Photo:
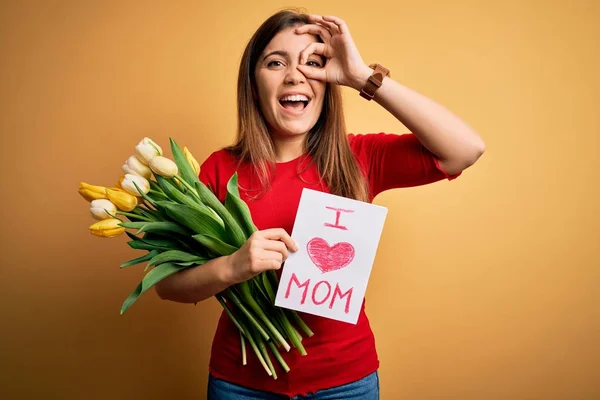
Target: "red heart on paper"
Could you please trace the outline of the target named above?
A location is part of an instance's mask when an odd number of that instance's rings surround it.
[[[355,253],[355,249],[350,243],[344,242],[337,243],[331,247],[324,239],[316,237],[310,240],[307,245],[307,251],[310,258],[315,265],[324,273],[344,268],[353,260]]]

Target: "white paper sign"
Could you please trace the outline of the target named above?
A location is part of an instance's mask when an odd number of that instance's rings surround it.
[[[291,252],[284,265],[275,303],[278,306],[350,323],[356,324],[360,311],[388,208],[308,189],[303,189],[297,213],[292,235],[299,248],[297,252]]]

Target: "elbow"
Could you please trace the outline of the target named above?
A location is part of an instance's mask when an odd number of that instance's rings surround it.
[[[476,163],[478,159],[482,156],[485,151],[485,143],[480,138],[469,144],[469,146],[462,149],[459,155],[458,154],[454,157],[445,160],[441,159],[443,170],[449,175],[454,175],[463,171]]]
[[[481,138],[477,136],[470,144],[464,153],[463,158],[463,170],[471,166],[476,163],[481,156],[482,156],[486,149],[485,142]]]
[[[473,164],[482,156],[486,149],[485,143],[482,139],[478,137],[478,140],[474,143],[471,157],[472,161],[471,165]]]

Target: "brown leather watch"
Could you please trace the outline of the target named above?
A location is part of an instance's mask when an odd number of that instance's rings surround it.
[[[373,99],[376,91],[382,85],[384,77],[390,76],[389,70],[379,64],[375,63],[368,66],[374,70],[373,74],[368,78],[366,83],[360,92],[361,96],[369,101]]]

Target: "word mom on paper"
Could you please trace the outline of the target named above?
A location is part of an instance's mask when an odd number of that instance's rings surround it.
[[[388,208],[304,188],[300,201],[292,234],[299,247],[298,251],[290,254],[284,266],[275,302],[277,306],[296,310],[354,324],[357,322]]]

